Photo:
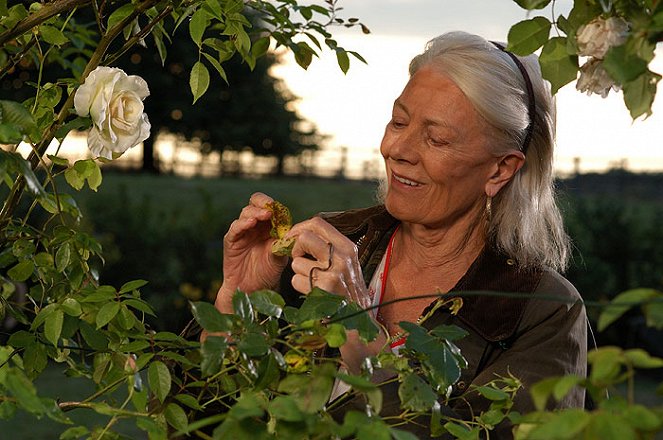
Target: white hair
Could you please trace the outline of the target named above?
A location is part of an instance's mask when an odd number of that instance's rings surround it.
[[[555,130],[555,105],[548,83],[542,79],[537,57],[531,56],[518,58],[526,69],[533,88],[536,105],[531,138],[525,153],[525,164],[506,186],[493,198],[487,230],[491,244],[517,262],[521,267],[546,266],[562,271],[568,266],[570,242],[564,230],[561,215],[555,200],[553,168],[553,154]],[[497,157],[513,150],[521,150],[529,123],[527,88],[525,78],[510,55],[494,44],[478,36],[462,32],[449,32],[429,41],[424,52],[410,61],[410,76],[425,66],[430,66],[449,77],[461,90],[490,128],[488,134],[493,152]]]

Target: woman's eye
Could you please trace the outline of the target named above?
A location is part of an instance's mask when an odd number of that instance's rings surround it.
[[[405,127],[406,124],[403,121],[391,119],[390,124],[392,127],[397,129]]]
[[[444,146],[448,145],[448,142],[444,140],[435,138],[429,138],[429,141],[431,145],[436,146]]]

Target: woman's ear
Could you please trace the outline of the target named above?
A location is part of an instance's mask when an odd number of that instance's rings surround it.
[[[492,176],[490,176],[486,184],[485,191],[487,196],[492,197],[496,196],[499,191],[510,181],[525,163],[525,157],[523,153],[519,151],[512,151],[499,158],[496,164],[495,171]]]

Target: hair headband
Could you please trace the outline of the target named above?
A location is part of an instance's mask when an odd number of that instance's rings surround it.
[[[531,80],[524,66],[517,56],[505,49],[504,45],[493,41],[492,44],[510,56],[520,71],[525,82],[528,99],[528,112],[529,122],[526,129],[526,133],[521,150],[526,155],[531,139],[533,130],[535,110],[535,101],[533,88]]]

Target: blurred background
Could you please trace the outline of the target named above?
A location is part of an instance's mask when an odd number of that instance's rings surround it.
[[[106,261],[97,265],[102,283],[119,286],[133,278],[150,281],[141,293],[155,306],[158,316],[149,323],[157,329],[178,332],[191,319],[187,301],[213,300],[221,279],[222,236],[254,190],[266,192],[290,206],[295,222],[325,210],[340,210],[374,204],[377,184],[384,170],[378,150],[384,126],[389,119],[392,103],[406,83],[408,61],[423,49],[427,39],[446,31],[461,30],[477,33],[489,39],[505,41],[509,27],[528,16],[513,1],[401,0],[346,0],[342,16],[359,18],[372,32],[365,36],[358,27],[334,29],[339,45],[362,54],[367,65],[353,58],[347,75],[337,67],[335,55],[324,51],[305,71],[277,47],[250,72],[247,66],[233,61],[226,66],[230,86],[213,77],[208,93],[193,106],[188,84],[190,66],[198,55],[186,38],[174,38],[165,66],[140,48],[125,56],[118,67],[147,79],[152,94],[144,103],[152,125],[152,138],[104,167],[104,182],[97,194],[84,189],[76,198],[85,214],[84,225],[103,244]],[[659,95],[649,119],[632,121],[619,92],[605,98],[581,95],[571,83],[558,92],[558,141],[556,168],[561,205],[575,246],[572,268],[565,274],[587,301],[606,301],[624,290],[640,287],[663,289],[663,98]],[[646,327],[639,312],[634,310],[597,336],[598,343],[646,347],[652,354],[663,356],[660,334]],[[2,99],[24,100],[36,73],[27,68],[0,82]],[[86,133],[72,133],[58,153],[73,160],[86,156]],[[569,11],[572,1],[556,1],[554,14]],[[653,60],[652,69],[662,74],[660,58]],[[594,322],[600,309],[589,307],[589,316]],[[58,72],[52,68],[45,74],[57,79]],[[546,8],[539,14],[549,16],[554,12]],[[4,322],[6,330],[15,324]]]

